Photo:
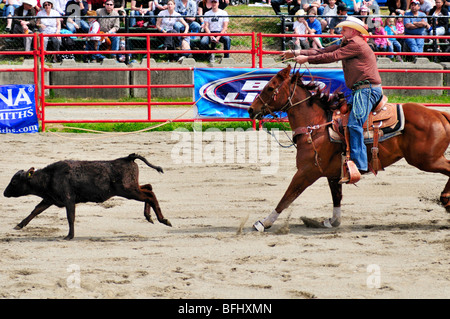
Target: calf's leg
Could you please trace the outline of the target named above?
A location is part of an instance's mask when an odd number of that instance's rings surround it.
[[[69,231],[68,235],[63,239],[67,240],[70,240],[74,238],[74,231],[75,211],[75,203],[68,203],[66,206],[66,211],[69,227]]]
[[[30,214],[29,216],[28,216],[19,223],[14,229],[19,230],[26,226],[32,219],[38,215],[51,206],[52,206],[52,203],[48,203],[46,200],[42,200],[34,209]]]
[[[150,207],[153,208],[159,222],[164,224],[168,226],[172,226],[169,220],[165,218],[164,217],[162,213],[157,199],[156,196],[152,190],[152,188],[151,184],[147,184],[143,185],[140,185],[139,187],[141,194],[145,196],[143,201],[145,201],[144,214],[144,215],[149,222],[153,223],[153,222],[150,215]]]

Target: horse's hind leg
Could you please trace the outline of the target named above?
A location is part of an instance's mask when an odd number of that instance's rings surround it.
[[[336,178],[328,178],[328,182],[331,192],[333,203],[333,216],[327,220],[323,221],[323,225],[328,228],[332,227],[336,227],[340,226],[341,220],[341,212],[342,190],[342,184],[339,183],[339,178],[335,179]]]
[[[341,211],[342,189],[342,185],[340,182],[339,184],[340,178],[328,178],[328,182],[330,189],[332,197],[333,203],[333,214],[331,218],[326,219],[322,221],[318,221],[307,217],[301,217],[301,219],[307,227],[316,228],[329,228],[336,227],[340,226],[341,220]]]
[[[442,156],[439,161],[436,162],[435,165],[437,168],[437,170],[430,170],[433,172],[438,172],[443,174],[449,176],[449,179],[446,184],[440,196],[440,201],[444,207],[445,207],[446,211],[450,213],[450,161],[448,160],[443,156]]]
[[[449,177],[449,179],[446,184],[441,194],[440,199],[441,202],[448,212],[450,212],[450,161],[445,158],[445,156],[441,156],[438,160],[432,161],[427,161],[426,163],[422,163],[416,166],[420,169],[428,172],[439,173],[443,174]]]

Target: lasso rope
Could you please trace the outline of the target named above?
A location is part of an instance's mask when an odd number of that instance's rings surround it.
[[[155,129],[162,126],[166,125],[180,118],[193,109],[193,107],[197,105],[198,101],[204,97],[208,91],[213,88],[209,88],[193,103],[194,104],[181,114],[173,119],[169,119],[163,123],[149,127],[140,130],[129,132],[107,132],[89,129],[73,127],[68,126],[64,126],[64,128],[96,133],[104,134],[105,135],[100,137],[86,138],[75,138],[64,136],[56,132],[48,131],[52,134],[62,138],[77,140],[90,140],[106,138],[113,136],[119,136],[132,134],[144,132]],[[252,71],[229,78],[233,80],[252,73],[256,72],[261,69],[259,68]],[[283,63],[287,61],[294,60],[295,56],[294,57],[287,59],[281,61],[268,66],[262,69],[270,68],[278,64]]]

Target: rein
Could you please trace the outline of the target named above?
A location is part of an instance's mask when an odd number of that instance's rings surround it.
[[[324,173],[322,168],[320,164],[320,160],[318,152],[312,137],[312,133],[315,131],[334,123],[334,121],[332,120],[326,123],[310,125],[306,127],[298,127],[293,130],[292,145],[288,146],[289,147],[293,145],[297,147],[295,142],[297,135],[307,135],[307,142],[312,145],[315,154],[314,156],[316,165],[322,174]],[[295,103],[291,103],[296,91],[297,85],[295,83],[294,88],[288,97],[288,100],[284,106],[279,110],[282,112],[287,112],[292,108],[300,104],[309,100],[313,96],[311,95]],[[266,111],[275,118],[279,117],[271,111],[269,107],[271,102],[276,100],[279,92],[284,82],[282,82],[279,87],[275,89],[273,94],[269,102],[265,102],[259,94],[258,97],[263,104],[261,111],[262,112]],[[282,145],[277,141],[281,147],[287,148]],[[290,86],[289,87],[289,91],[291,91]]]

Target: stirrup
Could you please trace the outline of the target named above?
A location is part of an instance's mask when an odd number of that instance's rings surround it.
[[[339,184],[345,184],[343,183],[349,184],[353,184],[357,183],[360,179],[361,175],[356,165],[353,161],[349,160],[346,160],[343,166],[343,172],[342,177],[339,182]]]

